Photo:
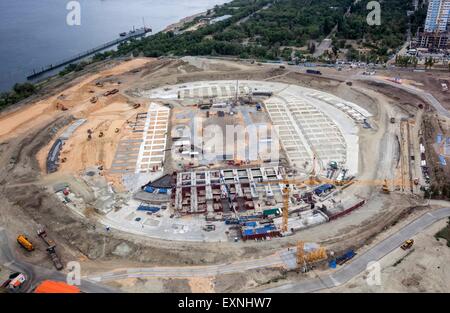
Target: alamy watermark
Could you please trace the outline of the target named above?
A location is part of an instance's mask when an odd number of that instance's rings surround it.
[[[369,26],[377,26],[381,25],[381,4],[377,1],[371,1],[367,3],[366,9],[371,11],[367,16],[366,20]]]
[[[81,284],[81,267],[80,263],[75,261],[70,261],[72,262],[68,262],[67,266],[68,272],[66,277],[66,281],[68,285],[76,286],[80,286]]]
[[[80,26],[81,24],[81,5],[79,1],[69,1],[66,6],[66,9],[69,11],[66,17],[66,22],[68,26]]]
[[[372,262],[369,262],[366,268],[366,277],[365,279],[368,286],[380,286],[382,285],[381,278],[381,267],[380,263],[375,261],[370,261]]]

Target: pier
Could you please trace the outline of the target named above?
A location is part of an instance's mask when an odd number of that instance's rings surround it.
[[[45,66],[38,70],[34,69],[32,74],[28,75],[26,80],[31,80],[36,78],[40,76],[45,73],[60,67],[67,65],[84,58],[108,48],[134,38],[144,37],[147,33],[152,32],[152,29],[144,27],[144,28],[137,29],[128,33],[122,37],[108,42],[89,50],[83,52],[71,57],[60,61],[56,63]]]

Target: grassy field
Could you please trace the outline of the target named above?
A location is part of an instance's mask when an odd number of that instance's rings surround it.
[[[447,246],[450,247],[450,217],[447,226],[437,233],[435,236],[437,239],[440,238],[447,240]]]

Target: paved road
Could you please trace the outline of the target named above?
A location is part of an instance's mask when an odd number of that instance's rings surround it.
[[[410,86],[396,83],[381,79],[376,78],[369,76],[364,76],[358,75],[356,78],[360,80],[366,80],[384,84],[388,85],[404,90],[417,96],[421,98],[433,106],[439,114],[450,118],[450,111],[444,108],[438,100],[431,94],[423,90]]]
[[[389,253],[396,249],[406,240],[421,232],[436,222],[446,217],[450,217],[450,208],[443,208],[423,215],[403,228],[398,232],[383,241],[355,259],[333,274],[328,275],[311,280],[288,284],[278,287],[265,290],[265,292],[288,293],[306,293],[334,287],[341,285],[345,283],[365,270],[370,262],[379,260]]]
[[[27,278],[26,284],[22,287],[21,292],[30,292],[42,281],[47,279],[57,281],[66,281],[66,276],[64,273],[40,267],[17,260],[11,251],[6,233],[4,229],[0,227],[0,264],[7,268],[13,272],[20,272],[26,274]],[[79,287],[82,292],[89,293],[97,293],[118,292],[120,291],[86,280],[82,280]]]
[[[244,260],[239,262],[207,266],[187,267],[164,267],[142,268],[133,268],[118,270],[86,277],[82,281],[81,291],[93,293],[116,292],[118,291],[103,286],[98,282],[104,282],[127,278],[150,277],[204,277],[231,273],[244,272],[248,270],[262,268],[280,266],[288,266],[295,263],[294,251],[283,250],[278,253],[264,258]],[[266,290],[266,292],[312,292],[341,285],[345,283],[365,270],[371,261],[377,261],[400,246],[406,240],[419,233],[440,219],[450,216],[450,208],[442,208],[423,215],[380,243],[356,258],[336,272],[316,279],[289,284]],[[5,232],[0,227],[0,263],[14,271],[20,271],[26,273],[30,280],[31,285],[27,285],[25,289],[29,289],[41,280],[46,279],[65,281],[65,275],[59,272],[46,269],[15,260],[9,247]]]
[[[311,292],[326,288],[338,286],[346,282],[366,269],[368,263],[372,261],[377,261],[390,252],[397,248],[406,240],[412,237],[437,221],[445,217],[450,216],[450,208],[445,208],[425,214],[402,229],[394,235],[388,238],[351,262],[338,271],[330,275],[322,277],[318,279],[306,281],[294,284],[289,284],[279,287],[267,290],[269,292]],[[243,272],[248,270],[273,266],[283,266],[295,264],[295,260],[294,251],[288,252],[284,250],[274,255],[255,260],[246,260],[240,262],[208,266],[188,267],[166,267],[138,268],[124,269],[87,277],[90,280],[94,282],[104,282],[114,280],[127,278],[160,277],[204,277],[230,273]]]

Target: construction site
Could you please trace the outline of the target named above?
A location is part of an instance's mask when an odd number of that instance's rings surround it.
[[[297,68],[240,61],[186,57],[179,59],[137,58],[125,61],[108,61],[81,72],[66,82],[50,82],[52,92],[0,115],[0,160],[5,169],[0,176],[2,197],[0,204],[4,209],[0,223],[8,226],[8,236],[24,234],[31,243],[41,237],[46,244],[24,256],[27,262],[63,270],[63,263],[73,259],[82,262],[86,277],[94,281],[97,273],[124,267],[165,266],[195,266],[247,260],[270,259],[265,267],[274,271],[266,277],[286,277],[286,271],[300,269],[304,274],[317,267],[332,268],[351,260],[356,250],[370,243],[374,236],[410,213],[412,207],[428,208],[424,195],[433,184],[435,167],[448,171],[444,149],[436,157],[424,127],[435,113],[434,108],[416,95],[394,89],[395,84],[381,75],[368,79],[355,68],[344,72],[329,68],[321,75],[307,74]],[[218,275],[214,278],[224,283],[214,291],[234,291],[231,276]],[[118,278],[109,285],[126,290],[131,286]],[[164,290],[178,291],[170,282],[164,281]],[[437,135],[445,142],[444,126]],[[441,162],[437,165],[431,159],[437,157]]]

